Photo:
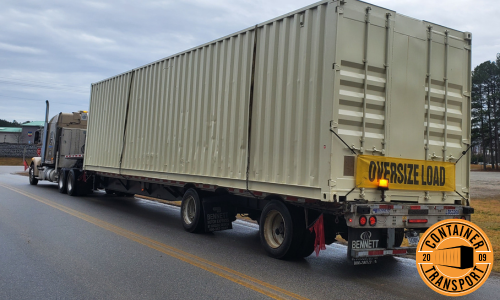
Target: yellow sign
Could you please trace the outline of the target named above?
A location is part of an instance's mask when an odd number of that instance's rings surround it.
[[[377,188],[380,179],[386,179],[389,183],[389,189],[410,190],[435,191],[455,191],[455,164],[447,162],[416,160],[388,157],[379,156],[359,155],[357,159],[356,174],[356,186],[359,188]]]
[[[416,262],[417,268],[420,275],[424,282],[433,290],[443,295],[450,296],[462,296],[471,293],[479,288],[487,279],[491,272],[493,266],[494,256],[492,246],[486,234],[476,225],[471,222],[459,219],[448,219],[435,224],[428,229],[421,238],[417,247]]]

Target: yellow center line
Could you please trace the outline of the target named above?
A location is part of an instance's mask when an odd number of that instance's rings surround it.
[[[62,205],[42,197],[27,192],[8,185],[0,183],[0,186],[18,193],[69,214],[78,218],[131,240],[197,267],[246,287],[274,299],[284,299],[280,294],[288,296],[296,299],[305,300],[306,298],[278,287],[247,275],[202,258],[167,245],[125,229],[106,222]]]

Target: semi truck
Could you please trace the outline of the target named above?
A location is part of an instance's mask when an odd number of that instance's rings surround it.
[[[30,168],[30,184],[42,180],[59,181],[59,190],[73,196],[82,195],[98,189],[123,195],[142,195],[169,200],[181,200],[181,223],[187,232],[210,232],[231,229],[237,214],[243,214],[258,222],[262,246],[270,256],[280,259],[305,257],[342,237],[347,243],[347,257],[355,264],[374,264],[380,256],[404,255],[414,251],[420,234],[437,221],[452,218],[470,219],[473,210],[469,201],[471,70],[471,34],[402,15],[394,11],[356,0],[325,0],[199,46],[92,84],[89,113],[80,113],[81,122],[88,117],[84,143],[80,152],[62,151],[62,146],[72,125],[62,122],[44,139],[42,158],[34,158]],[[61,141],[58,148],[52,144],[52,133]],[[408,240],[410,247],[400,247],[404,239]]]
[[[35,144],[42,147],[38,149],[41,156],[33,157],[29,169],[29,183],[34,186],[41,180],[53,182],[58,182],[61,193],[66,191],[66,174],[61,173],[70,168],[83,168],[82,160],[85,146],[88,111],[82,111],[70,113],[60,113],[48,120],[49,112],[49,102],[46,100],[46,112],[44,128],[38,131],[38,136],[43,137],[39,140],[35,140]]]

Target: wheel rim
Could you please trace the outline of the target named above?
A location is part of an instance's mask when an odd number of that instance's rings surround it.
[[[284,241],[286,236],[285,227],[285,222],[283,217],[280,212],[275,210],[271,210],[266,217],[264,225],[264,236],[267,243],[271,248],[275,249],[281,246]]]
[[[189,225],[192,224],[195,218],[196,211],[196,207],[195,200],[193,196],[190,196],[184,200],[183,219],[185,223]]]

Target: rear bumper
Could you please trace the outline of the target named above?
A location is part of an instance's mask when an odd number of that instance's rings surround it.
[[[376,204],[351,204],[345,215],[346,216],[347,226],[354,228],[400,228],[425,229],[442,220],[449,219],[464,219],[470,221],[471,215],[475,210],[471,207],[459,205],[430,205],[378,203]],[[362,216],[367,218],[374,217],[376,221],[374,224],[359,222]]]
[[[355,259],[362,258],[378,257],[385,256],[395,256],[411,254],[416,254],[416,247],[397,247],[393,249],[376,248],[372,249],[351,249],[351,257]]]

